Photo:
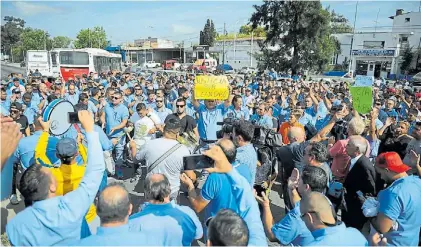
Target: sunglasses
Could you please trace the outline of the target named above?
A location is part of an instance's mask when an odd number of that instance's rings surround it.
[[[16,94],[20,94],[22,92],[19,91],[17,92],[14,93]]]
[[[156,100],[157,103],[162,103],[164,101],[160,100]]]
[[[112,97],[112,99],[116,100],[120,99],[120,97]]]
[[[176,105],[177,108],[184,108],[186,106],[184,105]]]
[[[141,90],[143,89],[140,88],[135,88],[136,91]]]
[[[11,110],[11,113],[19,113],[21,111],[17,110]]]

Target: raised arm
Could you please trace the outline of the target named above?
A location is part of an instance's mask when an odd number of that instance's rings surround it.
[[[102,180],[105,168],[105,165],[98,133],[94,131],[94,121],[88,111],[80,111],[78,114],[81,123],[86,132],[86,136],[88,145],[88,156],[87,165],[84,176],[78,188],[75,190],[63,196],[59,206],[61,216],[75,221],[75,219],[81,219],[86,213],[93,202]]]

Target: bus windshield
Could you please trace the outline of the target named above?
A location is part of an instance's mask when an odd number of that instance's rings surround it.
[[[60,51],[59,60],[60,60],[60,64],[65,65],[89,65],[89,56],[87,52],[69,51]]]

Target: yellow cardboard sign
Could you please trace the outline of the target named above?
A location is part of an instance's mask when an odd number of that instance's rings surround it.
[[[195,89],[194,93],[195,95],[195,99],[201,100],[202,99],[207,99],[224,100],[228,99],[229,95],[229,84],[228,80],[226,76],[216,76],[202,75],[196,77],[195,82]]]
[[[369,113],[372,109],[373,96],[372,95],[372,87],[350,87],[350,91],[352,96],[352,102],[353,106],[356,110],[358,113],[363,114]]]

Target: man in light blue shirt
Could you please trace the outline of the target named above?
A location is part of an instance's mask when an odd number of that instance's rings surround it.
[[[207,170],[213,174],[215,172],[228,177],[230,187],[226,189],[230,190],[238,205],[237,210],[231,209],[242,218],[246,224],[248,229],[248,239],[243,239],[245,234],[240,234],[241,238],[235,233],[234,237],[228,229],[232,229],[231,227],[223,228],[229,231],[215,231],[215,227],[219,230],[218,225],[225,219],[229,219],[231,214],[225,214],[226,209],[219,211],[229,217],[218,217],[219,213],[209,222],[208,229],[209,240],[211,245],[222,245],[219,243],[225,243],[228,247],[229,245],[248,246],[267,246],[268,244],[264,232],[258,206],[253,194],[252,189],[248,184],[247,180],[235,169],[234,170],[221,147],[216,145],[204,153],[207,156],[215,161],[215,167]],[[231,222],[228,220],[228,225],[235,224],[233,225],[240,226],[235,222]],[[222,236],[217,236],[222,233]]]
[[[23,113],[27,118],[28,120],[28,124],[30,125],[31,133],[33,130],[33,126],[34,120],[37,114],[40,112],[38,106],[33,100],[32,102],[32,95],[28,93],[25,93],[23,96],[23,104],[25,105],[25,109]]]
[[[79,93],[76,92],[76,88],[74,84],[70,84],[68,87],[68,92],[65,94],[64,99],[68,100],[70,102],[74,105],[76,105],[78,103],[79,99]]]
[[[63,196],[55,196],[56,186],[55,178],[49,169],[38,165],[33,165],[28,168],[22,176],[20,190],[28,207],[16,215],[6,226],[6,233],[12,245],[17,246],[51,246],[70,239],[80,239],[82,223],[86,213],[93,202],[101,182],[105,167],[103,156],[96,155],[102,151],[98,136],[94,129],[94,121],[87,111],[79,112],[79,119],[87,133],[88,149],[88,159],[85,173],[79,186],[77,189]],[[41,122],[44,131],[49,131],[49,123]]]
[[[164,123],[166,118],[169,114],[172,114],[172,111],[169,109],[165,107],[164,103],[164,99],[161,97],[157,97],[155,103],[156,101],[156,108],[154,109],[156,114],[157,114],[160,119],[162,123]]]
[[[175,201],[170,201],[170,194],[171,190],[169,181],[165,175],[161,174],[151,174],[147,176],[145,183],[145,192],[147,201],[142,207],[140,212],[130,216],[129,221],[130,231],[139,232],[159,241],[159,245],[164,246],[191,246],[192,241],[202,238],[203,232],[202,226],[195,212],[190,207],[177,205]]]
[[[307,245],[310,246],[368,246],[368,241],[361,232],[354,228],[350,227],[347,228],[344,223],[338,222],[330,201],[326,196],[319,192],[311,192],[301,200],[300,209],[301,217],[312,234],[315,240]]]
[[[12,156],[15,163],[20,161],[23,169],[27,169],[31,165],[35,164],[35,148],[42,133],[42,127],[38,119],[35,119],[34,123],[34,127],[35,131],[32,135],[25,137],[20,140],[17,148]],[[55,165],[60,165],[60,161],[56,155],[56,146],[59,140],[59,139],[53,136],[49,136],[48,141],[47,149],[46,153],[50,161]]]
[[[273,127],[273,122],[271,118],[267,115],[266,114],[268,110],[268,106],[264,103],[261,103],[258,108],[257,110],[257,114],[254,114],[251,118],[250,120],[259,126],[268,129],[272,129]]]
[[[129,117],[129,113],[128,108],[121,102],[123,101],[121,92],[115,92],[112,98],[112,103],[105,106],[103,112],[101,116],[101,120],[106,129],[106,134],[112,141],[115,146],[116,152],[115,158],[116,172],[118,178],[122,178],[123,174],[122,173],[121,167],[123,164],[123,156],[124,146],[126,141],[124,130],[124,126],[125,128]]]
[[[250,115],[249,111],[247,107],[243,106],[243,100],[241,96],[240,95],[236,95],[232,100],[232,105],[228,107],[228,109],[225,114],[224,118],[231,117],[237,119],[249,120],[250,119]]]
[[[7,95],[5,88],[1,88],[1,104],[0,102],[2,109],[2,114],[5,115],[9,115],[9,111],[11,103],[11,102],[8,96]]]
[[[216,124],[219,122],[223,122],[224,108],[229,106],[230,104],[229,100],[225,101],[225,103],[220,105],[216,106],[216,100],[205,100],[204,104],[200,104],[193,94],[192,99],[192,103],[199,115],[198,124],[198,129],[200,138],[204,141],[216,141],[217,139],[216,132],[220,130],[221,126]]]
[[[247,121],[241,120],[236,122],[234,126],[233,135],[233,141],[237,148],[237,152],[235,160],[239,163],[247,166],[251,174],[251,186],[253,186],[255,181],[257,165],[258,160],[256,150],[250,142],[254,135],[254,125]]]
[[[382,179],[387,183],[392,185],[379,192],[378,197],[379,204],[377,216],[371,220],[371,223],[376,230],[387,238],[388,244],[395,246],[418,246],[421,221],[421,179],[417,176],[408,176],[407,172],[412,168],[403,163],[397,152],[386,152],[381,154],[377,157],[375,167],[377,172],[380,173]]]
[[[260,197],[256,197],[259,203],[262,204],[263,212],[263,222],[267,236],[272,241],[277,241],[286,246],[291,244],[295,246],[305,246],[314,241],[314,238],[301,218],[300,207],[300,195],[306,195],[313,191],[317,191],[323,193],[326,191],[326,185],[328,181],[326,174],[322,168],[311,166],[306,166],[301,174],[297,170],[293,171],[292,175],[288,180],[288,191],[291,204],[295,207],[286,214],[286,215],[282,220],[275,224],[274,223],[269,200],[265,194]]]
[[[82,246],[158,246],[160,239],[153,237],[144,232],[131,232],[129,229],[128,219],[133,207],[130,201],[128,192],[122,184],[115,183],[109,185],[103,190],[99,196],[97,204],[97,213],[101,221],[101,224],[97,231],[96,235],[92,235],[86,238],[76,241],[69,241],[61,244],[65,245]]]

